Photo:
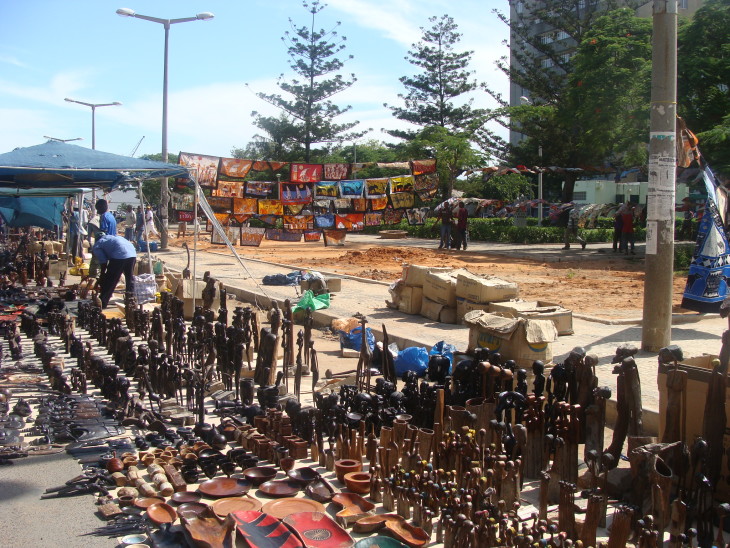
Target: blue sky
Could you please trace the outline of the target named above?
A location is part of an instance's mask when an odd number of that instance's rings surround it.
[[[276,92],[275,80],[281,74],[290,75],[285,45],[280,39],[292,19],[296,25],[307,24],[309,15],[298,0],[3,0],[0,4],[0,118],[4,123],[0,138],[0,153],[45,142],[44,135],[64,139],[83,137],[74,144],[91,148],[91,108],[63,101],[67,97],[90,103],[119,102],[123,105],[96,109],[96,149],[128,156],[144,135],[136,155],[161,152],[162,72],[164,30],[161,24],[116,15],[116,8],[129,8],[141,14],[168,19],[187,17],[203,12],[213,12],[214,20],[174,24],[170,31],[168,148],[171,153],[182,151],[229,157],[232,147],[243,147],[257,131],[249,114],[254,110],[270,115],[278,112],[255,96],[253,91]],[[508,9],[506,0],[327,0],[328,7],[317,17],[316,27],[328,29],[341,20],[340,33],[348,38],[345,53],[355,57],[346,63],[344,74],[354,72],[359,79],[350,89],[332,98],[338,104],[354,107],[342,120],[359,120],[362,128],[374,128],[366,138],[387,139],[381,128],[403,127],[382,104],[400,104],[397,95],[405,90],[397,78],[415,71],[404,57],[432,16],[452,15],[463,35],[460,50],[474,50],[472,66],[476,78],[507,95],[509,82],[494,66],[494,61],[509,52],[502,42],[508,36],[506,27],[491,12],[492,8]],[[483,91],[474,96],[476,106],[495,106]]]

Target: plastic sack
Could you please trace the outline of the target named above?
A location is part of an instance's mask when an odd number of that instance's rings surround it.
[[[330,297],[328,293],[316,296],[314,294],[311,290],[305,291],[300,300],[294,308],[293,312],[300,310],[306,311],[308,308],[313,311],[330,307]]]
[[[425,347],[407,347],[398,353],[394,361],[395,371],[396,375],[400,378],[404,374],[409,371],[413,371],[419,376],[424,376],[427,370],[429,357]]]
[[[432,355],[442,355],[448,358],[453,367],[454,352],[455,354],[456,350],[455,345],[449,344],[444,341],[440,341],[434,345],[429,352],[429,356]]]
[[[350,331],[349,333],[341,330],[339,333],[340,341],[340,347],[342,348],[360,351],[362,347],[362,328],[358,326]],[[375,347],[375,337],[370,328],[366,328],[366,339],[368,347],[372,353]]]
[[[141,274],[133,277],[133,285],[135,298],[137,304],[143,304],[149,302],[154,302],[156,298],[155,295],[157,292],[157,285],[154,274]]]

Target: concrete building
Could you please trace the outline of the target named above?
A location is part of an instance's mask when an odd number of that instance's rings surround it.
[[[648,182],[631,181],[627,179],[617,183],[612,179],[608,180],[602,179],[598,180],[592,179],[576,180],[573,196],[573,201],[578,204],[585,204],[622,203],[627,200],[636,204],[646,204]],[[690,189],[685,183],[679,183],[676,187],[675,204],[681,204],[683,199],[690,196]]]

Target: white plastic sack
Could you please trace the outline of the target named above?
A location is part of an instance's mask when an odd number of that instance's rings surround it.
[[[155,295],[157,291],[157,285],[154,274],[146,273],[148,274],[141,274],[133,277],[133,284],[134,292],[137,304],[143,304],[155,301]]]

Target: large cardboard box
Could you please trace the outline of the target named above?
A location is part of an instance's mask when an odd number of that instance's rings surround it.
[[[443,307],[439,316],[439,321],[442,323],[453,324],[457,324],[457,309],[445,306]]]
[[[456,309],[456,279],[448,272],[430,272],[425,275],[423,287],[423,294],[431,300]]]
[[[426,318],[435,321],[440,321],[441,312],[445,305],[431,300],[424,295],[422,298],[421,315]]]
[[[474,311],[472,310],[488,311],[489,303],[475,303],[463,298],[457,296],[457,312],[456,312],[458,324],[464,324],[464,316],[469,312]]]
[[[541,319],[550,320],[554,322],[559,335],[569,335],[574,333],[572,318],[572,311],[564,308],[558,304],[544,301],[531,301],[514,300],[510,301],[489,303],[488,312],[503,314],[512,317],[521,317],[533,319]]]
[[[461,270],[456,277],[456,295],[466,299],[475,303],[487,303],[497,301],[503,301],[517,297],[520,292],[516,283],[506,281],[496,277],[486,277],[478,276],[467,271]]]
[[[183,300],[184,306],[184,319],[188,320],[192,319],[194,310],[193,305],[193,298],[194,296],[196,306],[202,305],[202,293],[207,283],[200,280],[196,281],[188,279],[180,279],[175,291],[175,296]],[[216,287],[216,294],[211,309],[217,311],[220,307],[220,293]]]
[[[470,327],[468,349],[470,353],[479,347],[485,347],[493,351],[497,351],[506,359],[513,359],[520,368],[530,369],[534,360],[540,360],[547,364],[552,360],[552,342],[557,339],[557,331],[553,322],[548,320],[537,320],[522,318],[511,318],[476,310],[466,314],[464,318],[465,323]]]
[[[712,361],[719,357],[716,355],[703,355],[698,357],[688,358],[678,364],[678,369],[687,372],[687,387],[685,400],[688,404],[686,411],[686,443],[691,445],[697,437],[702,436],[705,408],[712,371]],[[672,369],[673,365],[660,364],[658,368],[657,383],[659,391],[659,439],[663,435],[665,427],[665,418],[668,401],[667,382],[667,373]],[[720,481],[717,487],[716,496],[724,502],[730,501],[730,484],[725,481]],[[726,392],[726,423],[730,428],[730,388]],[[730,447],[730,431],[726,428],[723,440],[724,449]],[[723,450],[722,470],[728,470],[727,453]]]
[[[423,295],[423,289],[420,287],[402,286],[402,287],[399,293],[400,299],[398,303],[398,310],[407,314],[420,314],[422,305]]]
[[[428,272],[448,272],[453,269],[446,267],[437,267],[408,264],[403,266],[401,278],[407,286],[412,286],[423,287],[425,277]]]

